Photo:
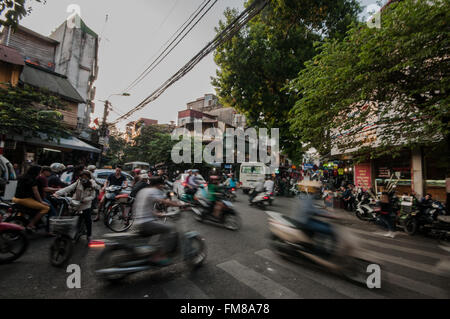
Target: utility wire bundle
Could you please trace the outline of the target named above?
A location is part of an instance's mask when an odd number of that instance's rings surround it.
[[[204,58],[218,47],[232,38],[236,33],[265,8],[269,1],[270,0],[256,0],[248,7],[234,20],[183,67],[165,82],[161,86],[135,107],[131,110],[111,123],[110,125],[114,125],[121,121],[130,117],[131,115],[140,110],[150,103],[155,100],[171,86],[189,72]]]
[[[209,8],[208,7],[204,13],[203,10],[214,0],[204,0],[200,5],[189,17],[175,32],[162,46],[159,50],[157,54],[162,50],[163,50],[143,72],[122,92],[128,92],[141,82],[145,78],[162,62],[165,60],[165,59],[199,23],[204,17],[214,6],[219,0],[215,0]],[[197,18],[203,11],[203,13],[194,24],[194,22]],[[155,58],[156,54],[151,58],[151,59]]]

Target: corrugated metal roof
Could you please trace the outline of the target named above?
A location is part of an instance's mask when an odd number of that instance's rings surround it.
[[[20,81],[26,84],[39,88],[46,89],[51,92],[57,94],[66,99],[73,102],[81,103],[85,103],[85,101],[78,92],[72,85],[65,76],[59,74],[43,68],[26,64],[20,77]]]
[[[11,64],[18,65],[25,65],[24,60],[24,59],[19,52],[19,51],[13,48],[0,44],[0,60]]]
[[[71,136],[67,138],[60,138],[59,141],[53,141],[47,140],[47,135],[43,133],[38,133],[41,138],[35,137],[27,137],[15,135],[11,136],[13,140],[24,142],[40,146],[55,147],[67,149],[98,153],[102,152],[98,149],[82,141],[74,136]]]

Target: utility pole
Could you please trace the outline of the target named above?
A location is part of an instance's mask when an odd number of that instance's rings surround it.
[[[107,130],[107,125],[106,120],[107,122],[107,117],[109,114],[109,110],[110,102],[107,100],[106,99],[104,106],[103,120],[102,125],[100,130],[99,143],[101,138],[103,140],[101,144],[101,152],[99,155],[97,166],[99,168],[100,168],[103,154],[104,150],[105,139]]]

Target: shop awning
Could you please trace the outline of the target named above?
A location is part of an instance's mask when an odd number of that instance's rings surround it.
[[[13,136],[13,140],[23,142],[40,146],[61,148],[66,149],[76,150],[95,153],[101,153],[100,149],[94,147],[88,144],[73,136],[66,138],[60,138],[59,141],[55,140],[51,141],[46,139],[46,134],[39,134],[42,138],[32,137],[27,137],[15,135]]]
[[[32,65],[26,64],[20,77],[21,82],[32,86],[40,88],[45,89],[51,92],[59,95],[66,100],[71,101],[77,103],[85,103],[85,101],[78,92],[72,85],[69,81],[66,76],[56,73],[41,67]]]

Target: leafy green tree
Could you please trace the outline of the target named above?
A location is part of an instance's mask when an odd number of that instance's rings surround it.
[[[167,128],[157,125],[151,125],[142,127],[139,135],[134,140],[132,145],[126,145],[124,152],[126,162],[139,161],[145,161],[151,164],[166,163],[171,161],[171,151],[173,147],[177,142],[171,140],[171,135]]]
[[[27,15],[31,13],[32,9],[31,7],[26,5],[31,1],[23,0],[0,0],[0,25],[16,27],[19,23],[19,21]],[[31,0],[41,3],[45,4],[47,0]]]
[[[234,107],[246,115],[249,125],[256,127],[279,128],[281,149],[293,160],[301,160],[301,152],[300,136],[295,132],[289,130],[289,114],[298,97],[285,89],[287,84],[298,76],[298,72],[304,67],[304,63],[314,57],[318,51],[314,45],[315,41],[322,41],[326,38],[342,38],[351,22],[355,21],[360,10],[358,2],[354,0],[322,0],[318,1],[306,0],[291,1],[285,0],[274,0],[231,40],[219,47],[215,53],[215,61],[219,68],[216,77],[212,79],[221,103],[227,106]],[[217,32],[223,30],[238,14],[237,10],[226,9],[225,14],[225,22],[220,22]]]
[[[114,167],[119,164],[124,164],[125,162],[125,152],[127,145],[126,140],[122,138],[119,134],[109,135],[109,147],[105,157],[106,157],[107,164],[113,167]]]
[[[364,23],[355,25],[343,40],[336,39],[328,40],[319,46],[320,53],[306,64],[306,68],[302,70],[291,88],[299,93],[299,98],[290,114],[291,131],[301,134],[303,142],[309,143],[324,153],[328,153],[333,146],[343,150],[360,147],[359,154],[371,152],[372,156],[395,152],[405,146],[415,147],[421,144],[430,144],[443,139],[448,145],[450,128],[449,123],[450,60],[449,55],[450,44],[449,30],[450,13],[448,0],[421,1],[406,0],[398,2],[394,2],[381,12],[381,29],[367,27]],[[378,126],[377,137],[380,143],[376,149],[363,143],[362,132],[369,124]],[[349,138],[338,138],[339,134],[346,133]]]
[[[44,91],[37,90],[29,86],[19,87],[14,87],[8,85],[5,87],[0,87],[0,134],[7,134],[30,135],[39,137],[38,133],[45,133],[49,139],[53,139],[61,137],[67,136],[68,132],[62,121],[62,114],[57,110],[63,107],[62,102],[56,97]]]

